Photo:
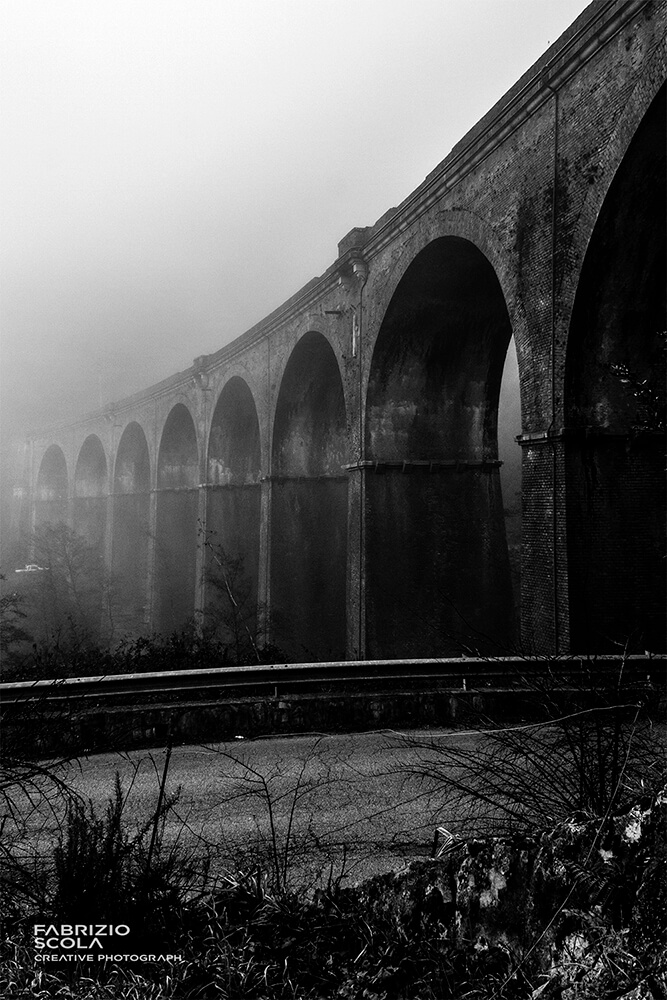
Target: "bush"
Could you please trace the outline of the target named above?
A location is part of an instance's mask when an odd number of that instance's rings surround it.
[[[653,792],[665,782],[667,768],[660,736],[651,718],[653,691],[624,678],[625,666],[622,662],[618,676],[602,683],[592,663],[584,665],[577,683],[558,675],[556,662],[543,676],[526,672],[521,678],[522,685],[538,696],[544,721],[530,724],[511,725],[471,712],[467,718],[470,739],[460,732],[429,737],[405,737],[405,744],[421,752],[418,761],[404,768],[411,778],[434,789],[433,796],[441,801],[441,815],[453,816],[459,834],[500,834],[548,828],[576,813],[599,817],[625,810],[640,795]]]

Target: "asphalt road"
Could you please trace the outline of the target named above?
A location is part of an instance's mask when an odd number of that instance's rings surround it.
[[[450,814],[434,779],[424,780],[414,773],[424,751],[412,745],[412,737],[451,741],[473,748],[477,737],[451,732],[403,734],[384,731],[342,735],[309,735],[173,748],[168,764],[165,792],[172,805],[166,816],[164,840],[201,856],[209,854],[214,872],[256,869],[257,865],[293,884],[316,884],[338,876],[348,885],[380,872],[400,868],[416,857],[429,857],[436,825],[459,829],[466,818]],[[116,772],[120,779],[127,828],[134,831],[145,825],[156,806],[167,759],[166,749],[97,755],[64,766],[59,775],[101,814],[113,792]],[[34,828],[43,846],[57,837],[57,807],[41,825],[35,813]]]
[[[535,724],[503,731],[512,735],[514,750],[504,758],[501,744],[490,734],[446,730],[399,733],[386,731],[339,735],[309,735],[176,747],[169,755],[165,749],[98,755],[62,764],[54,770],[64,787],[72,789],[102,817],[118,780],[123,804],[124,829],[128,836],[149,835],[163,780],[167,805],[162,829],[164,846],[208,861],[215,875],[260,869],[285,885],[316,885],[331,878],[354,884],[376,873],[400,868],[414,859],[430,856],[436,826],[463,836],[491,827],[497,832],[508,818],[498,803],[502,801],[521,813],[552,822],[575,807],[580,774],[568,740],[552,743],[551,734]],[[66,798],[52,780],[14,781],[16,823],[14,837],[48,855],[62,832]],[[659,762],[658,749],[664,746],[664,726],[645,726],[632,734],[633,759],[625,760],[624,781],[631,784],[651,777]],[[463,801],[445,788],[446,782],[460,779],[464,788],[475,787],[475,798]],[[12,834],[11,815],[3,825],[4,836]]]

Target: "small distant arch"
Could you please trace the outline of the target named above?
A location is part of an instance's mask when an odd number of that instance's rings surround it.
[[[114,471],[112,514],[112,568],[117,587],[117,604],[116,615],[124,633],[130,635],[139,635],[148,623],[149,592],[148,578],[150,525],[150,457],[145,433],[140,425],[133,421],[124,428],[117,450]]]
[[[37,500],[42,501],[66,500],[68,495],[68,480],[67,463],[62,449],[57,444],[52,444],[47,449],[40,463],[36,486]]]
[[[92,433],[84,441],[80,449],[75,469],[72,511],[73,527],[76,533],[96,549],[100,557],[104,554],[107,519],[108,466],[103,446],[98,436]]]
[[[199,469],[197,433],[192,415],[186,406],[179,402],[170,410],[162,432],[158,454],[155,547],[155,590],[153,614],[154,625],[160,632],[167,633],[183,627],[193,619],[195,608],[196,572],[199,507],[198,502]]]
[[[84,441],[79,452],[75,470],[74,485],[75,496],[79,498],[98,497],[105,493],[107,484],[107,461],[102,443],[97,435],[91,434]]]
[[[259,481],[261,469],[261,452],[259,424],[255,401],[247,382],[239,376],[233,376],[222,388],[212,418],[208,447],[208,482],[213,485],[248,485]]]
[[[197,486],[199,481],[198,462],[198,442],[194,420],[188,408],[182,403],[177,403],[170,411],[162,432],[158,455],[158,489],[190,488]]]
[[[150,490],[150,462],[149,451],[146,436],[142,428],[138,423],[133,421],[127,425],[122,435],[117,449],[114,472],[114,493],[120,494],[145,493]]]
[[[259,554],[261,510],[261,449],[259,423],[255,400],[248,384],[242,376],[234,375],[222,387],[211,421],[207,457],[206,549],[204,554],[205,576],[205,617],[207,624],[224,643],[236,648],[237,656],[252,656],[252,643],[242,651],[229,614],[229,578],[231,573],[236,594],[233,600],[241,600],[246,614],[247,635],[258,635]]]
[[[286,365],[280,387],[273,428],[272,473],[278,476],[291,476],[340,475],[347,460],[348,447],[345,400],[340,369],[333,349],[324,335],[311,330],[298,341]]]

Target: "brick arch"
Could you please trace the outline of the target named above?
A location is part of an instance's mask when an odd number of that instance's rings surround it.
[[[40,461],[36,483],[37,499],[46,501],[60,499],[67,499],[68,493],[68,476],[67,463],[63,449],[57,444],[51,444],[46,449]]]
[[[139,419],[132,419],[127,421],[120,431],[111,461],[113,470],[112,493],[131,493],[149,491],[153,486],[156,458],[152,444],[152,435],[147,432],[143,422]],[[144,465],[148,467],[148,482],[144,482],[145,476],[143,470]],[[141,455],[145,443],[145,458]]]
[[[273,475],[307,475],[338,474],[347,461],[347,417],[342,375],[338,359],[330,340],[319,331],[310,330],[300,338],[287,358],[278,390],[273,424],[271,466]]]
[[[108,464],[104,448],[100,439],[96,434],[91,434],[86,437],[79,450],[74,475],[74,493],[77,498],[102,496],[106,491],[108,474]]]
[[[249,633],[256,636],[259,581],[262,452],[260,427],[256,399],[246,379],[237,371],[226,379],[219,392],[210,423],[207,453],[206,542],[204,557],[205,581],[205,616],[208,627],[216,630],[218,638],[230,648],[237,660],[254,659],[252,644],[246,641]],[[237,614],[229,592],[242,612]],[[243,620],[243,635],[239,639],[239,625]]]
[[[501,379],[512,330],[504,294],[492,263],[468,237],[446,234],[428,241],[401,271],[375,341],[366,397],[365,456],[372,469],[366,477],[366,629],[369,655],[455,655],[464,651],[501,651],[510,639],[512,594],[497,450],[497,417]]]
[[[396,258],[375,277],[371,267],[371,279],[364,294],[373,300],[371,331],[364,334],[365,372],[367,380],[373,349],[386,311],[402,278],[419,253],[435,240],[444,237],[456,237],[469,241],[487,258],[495,273],[504,297],[516,343],[522,387],[522,402],[524,390],[523,386],[530,367],[529,330],[525,307],[518,288],[518,278],[511,251],[498,235],[492,226],[476,213],[465,208],[452,209],[432,209],[427,224],[404,240]],[[364,384],[364,398],[368,387]]]
[[[100,439],[96,434],[89,434],[80,447],[75,469],[72,508],[73,527],[76,533],[82,537],[103,557],[105,548],[107,521],[107,505],[109,466],[104,448]]]
[[[198,523],[199,513],[199,443],[196,423],[188,406],[179,400],[171,407],[162,426],[158,453],[155,544],[155,575],[153,621],[159,631],[165,633],[180,629],[193,619],[195,607]]]
[[[209,422],[206,446],[207,470],[207,483],[214,485],[234,484],[239,485],[258,481],[263,466],[262,457],[262,439],[256,393],[252,389],[246,372],[229,371],[218,391]],[[217,459],[224,463],[219,467],[213,468],[211,462]]]
[[[366,400],[366,455],[373,460],[395,459],[496,458],[495,417],[502,365],[512,332],[508,311],[495,271],[486,257],[469,240],[449,235],[432,240],[414,257],[396,287],[375,342]],[[382,414],[391,406],[391,424],[387,424]],[[454,407],[458,413],[456,427],[449,415]],[[389,381],[398,395],[393,399]]]
[[[123,430],[115,455],[112,507],[112,533],[111,566],[114,579],[123,582],[117,590],[115,614],[117,625],[124,635],[139,635],[148,623],[148,578],[150,543],[150,517],[151,457],[145,431],[137,421],[130,421]]]
[[[192,488],[198,484],[199,474],[199,440],[196,423],[189,405],[185,401],[177,400],[169,409],[158,435],[159,441],[157,464],[157,488]]]
[[[320,332],[310,330],[299,339],[285,365],[276,402],[272,442],[271,591],[272,610],[282,622],[283,632],[275,637],[289,655],[304,659],[339,659],[345,656],[346,616],[347,508],[347,472],[344,465],[349,461],[345,399],[339,361],[329,340]]]
[[[272,457],[276,411],[277,404],[286,371],[296,349],[305,336],[320,335],[331,350],[336,361],[343,389],[346,414],[350,414],[352,404],[348,398],[346,382],[344,375],[345,358],[341,336],[334,325],[340,322],[339,318],[334,319],[331,324],[327,324],[321,314],[306,313],[283,340],[287,347],[272,361],[271,370],[272,389],[270,403],[268,437],[269,443],[267,459],[268,468],[272,468]]]
[[[35,484],[34,517],[35,529],[39,530],[43,526],[49,524],[66,523],[68,515],[69,480],[67,462],[64,451],[60,445],[52,443],[46,449],[40,461]]]

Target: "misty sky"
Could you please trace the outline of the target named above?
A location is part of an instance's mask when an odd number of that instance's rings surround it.
[[[31,0],[0,0],[1,396],[3,438],[79,414],[140,389],[190,365],[194,356],[213,352],[251,326],[335,260],[338,240],[352,227],[368,225],[403,200],[588,4],[581,0]]]

